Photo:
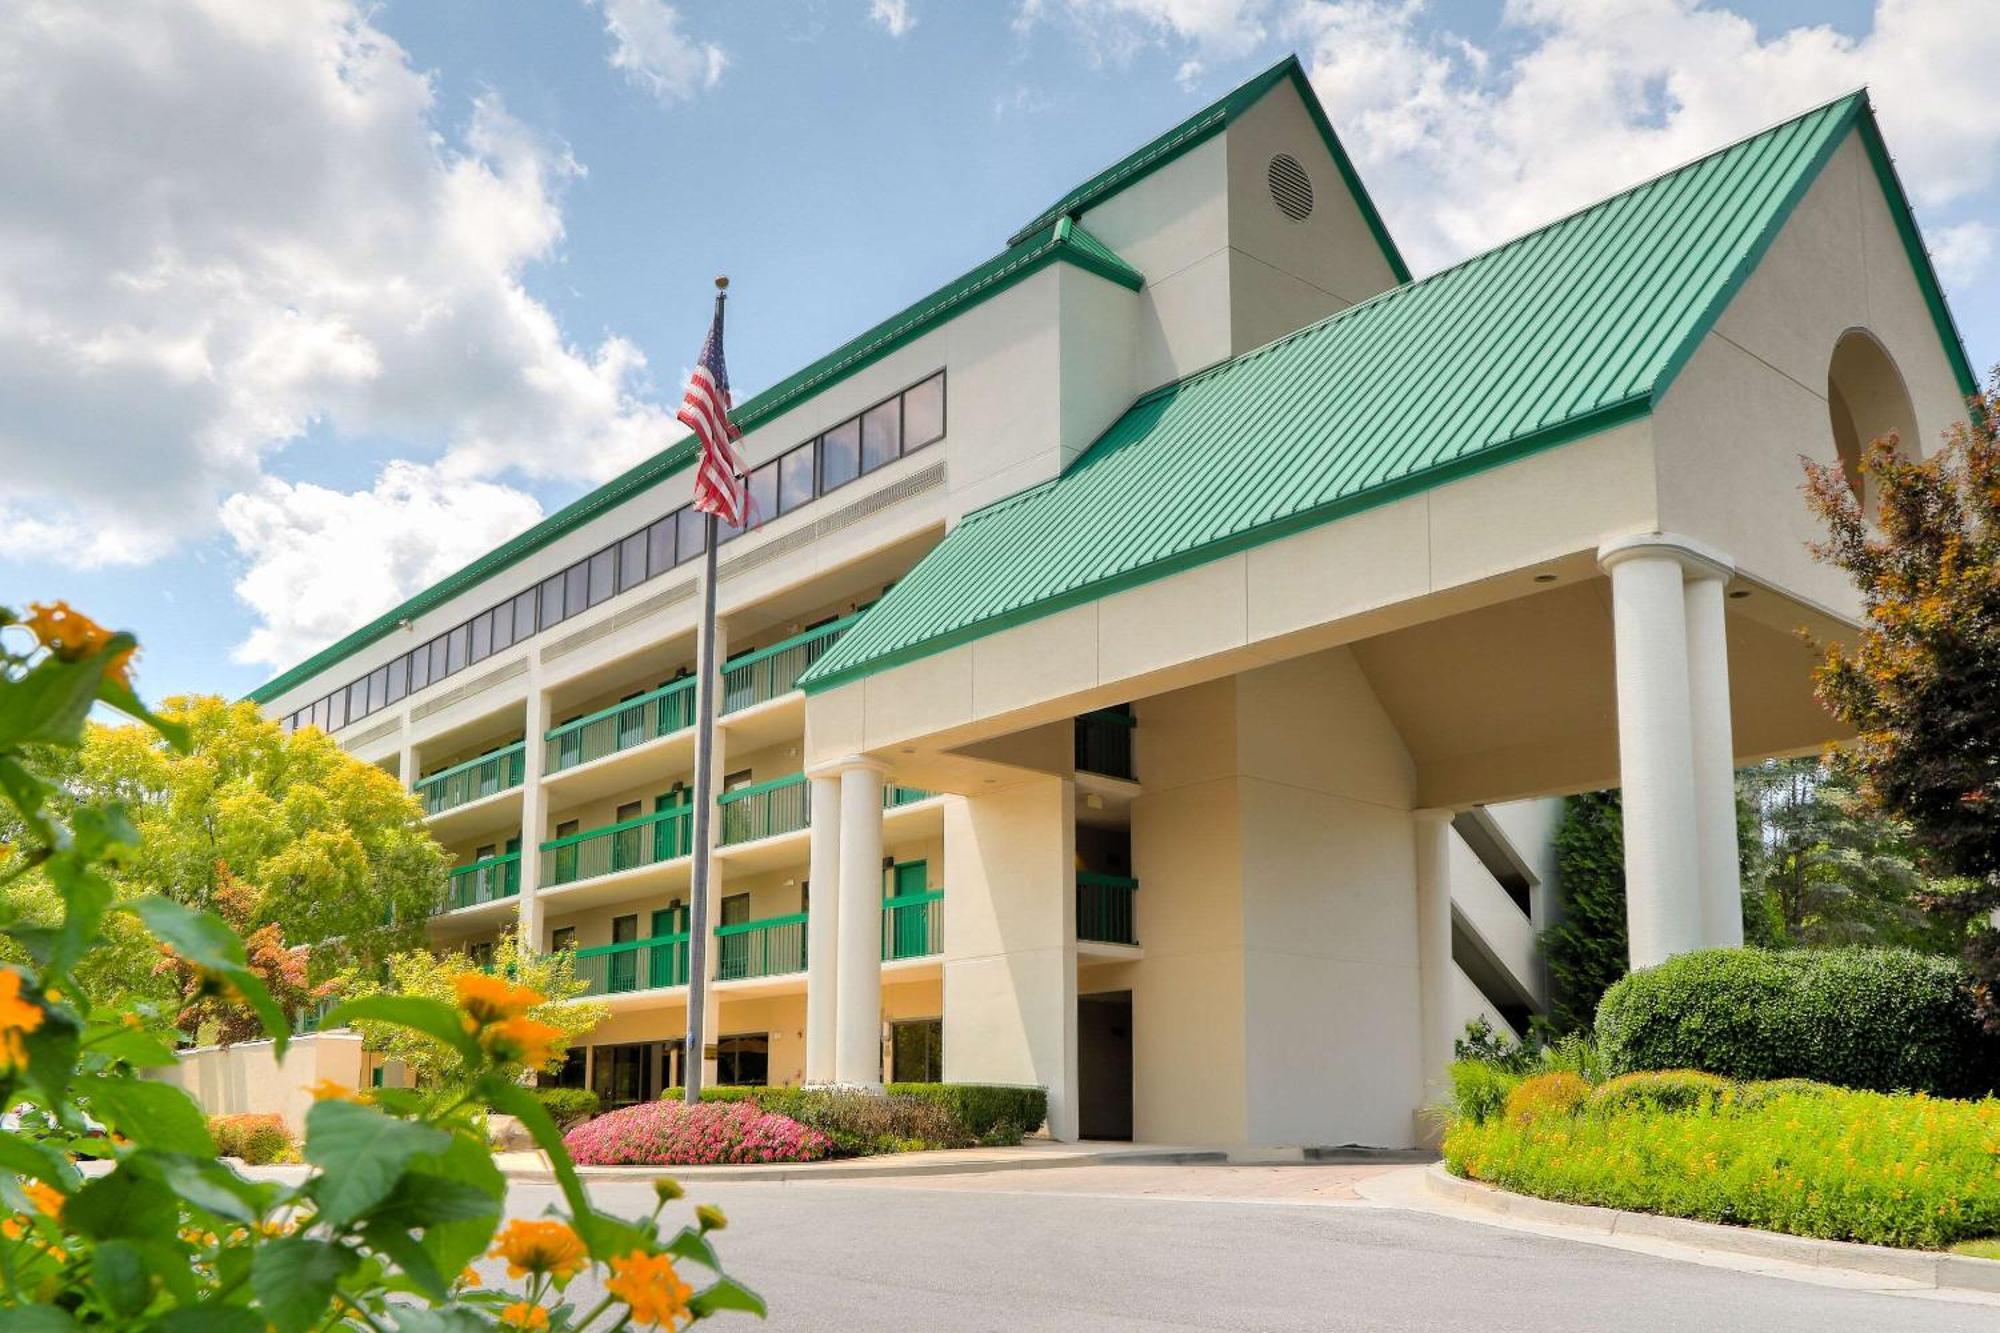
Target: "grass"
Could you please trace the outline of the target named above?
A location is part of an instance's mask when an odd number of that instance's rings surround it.
[[[1962,1256],[1996,1260],[2000,1260],[2000,1237],[1986,1237],[1962,1241],[1951,1247],[1951,1253]]]

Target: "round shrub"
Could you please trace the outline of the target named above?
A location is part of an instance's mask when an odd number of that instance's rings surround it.
[[[275,1114],[235,1114],[212,1117],[208,1123],[220,1156],[240,1158],[246,1165],[264,1165],[297,1160],[296,1141],[281,1117]]]
[[[1616,1114],[1629,1111],[1672,1113],[1715,1109],[1736,1086],[1728,1079],[1694,1070],[1669,1070],[1653,1072],[1634,1072],[1612,1078],[1594,1089],[1589,1100],[1590,1111],[1601,1114]]]
[[[1508,1122],[1524,1126],[1552,1117],[1573,1116],[1583,1106],[1591,1091],[1589,1083],[1578,1074],[1566,1070],[1525,1078],[1508,1093],[1505,1104],[1505,1114]]]
[[[832,1146],[826,1136],[783,1116],[766,1113],[750,1102],[685,1104],[655,1101],[624,1108],[596,1117],[568,1131],[564,1145],[578,1165],[691,1165],[791,1163],[817,1161],[827,1157]]]
[[[1627,976],[1608,990],[1595,1018],[1598,1045],[1609,1073],[1690,1068],[1741,1081],[1799,1078],[1876,1091],[1912,1090],[1950,1097],[1980,1097],[2000,1086],[2000,1038],[1982,1031],[1968,974],[1959,962],[1904,950],[1855,948],[1820,951],[1711,950],[1689,953]]]
[[[1452,1089],[1449,1111],[1452,1118],[1469,1120],[1473,1123],[1483,1123],[1502,1114],[1510,1094],[1522,1080],[1521,1075],[1483,1059],[1469,1058],[1455,1061],[1448,1070]]]
[[[546,1087],[533,1089],[533,1095],[542,1105],[559,1129],[565,1130],[598,1114],[601,1108],[600,1097],[593,1090],[571,1087]]]

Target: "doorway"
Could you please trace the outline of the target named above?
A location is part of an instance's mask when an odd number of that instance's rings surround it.
[[[1078,995],[1079,1136],[1084,1139],[1131,1141],[1133,1134],[1132,992],[1126,991]]]

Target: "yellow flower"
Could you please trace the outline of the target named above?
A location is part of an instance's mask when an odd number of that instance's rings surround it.
[[[518,1017],[545,1001],[545,997],[532,989],[484,973],[466,972],[456,977],[454,983],[458,1006],[465,1013],[468,1031],[474,1031],[493,1023]]]
[[[533,1067],[546,1065],[566,1038],[564,1032],[555,1026],[524,1017],[511,1017],[500,1021],[487,1028],[480,1039],[488,1053],[497,1060],[514,1062]]]
[[[483,1281],[476,1269],[469,1266],[463,1268],[458,1278],[458,1285],[463,1287],[474,1288],[481,1286]]]
[[[28,1181],[23,1186],[23,1191],[38,1212],[50,1218],[59,1218],[64,1202],[63,1194],[45,1183],[38,1181]]]
[[[22,975],[14,970],[0,968],[0,1075],[25,1066],[28,1058],[24,1039],[25,1035],[39,1029],[45,1020],[45,1011],[30,1000],[22,998]]]
[[[510,1304],[503,1309],[499,1323],[504,1327],[521,1330],[544,1330],[550,1325],[548,1311],[538,1304],[523,1301]]]
[[[726,1229],[727,1218],[721,1209],[713,1205],[703,1204],[696,1207],[696,1217],[703,1231]]]
[[[77,661],[99,651],[114,637],[114,633],[98,624],[89,617],[70,608],[66,602],[59,600],[50,604],[36,603],[30,605],[31,614],[22,624],[62,661]],[[135,650],[127,648],[107,667],[106,676],[130,687],[129,666]]]
[[[354,1089],[330,1078],[321,1078],[307,1088],[315,1101],[334,1100],[356,1100]]]
[[[559,1220],[514,1219],[502,1231],[489,1257],[506,1260],[509,1276],[516,1279],[531,1274],[546,1274],[563,1280],[582,1270],[588,1258],[581,1240],[567,1224]]]
[[[670,1327],[689,1314],[688,1303],[693,1289],[680,1280],[670,1257],[664,1254],[650,1256],[638,1250],[610,1260],[612,1275],[604,1284],[608,1293],[629,1305],[633,1322]]]

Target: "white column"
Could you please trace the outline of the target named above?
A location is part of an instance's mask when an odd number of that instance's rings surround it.
[[[1705,564],[1689,566],[1684,589],[1688,649],[1692,752],[1704,942],[1706,947],[1734,947],[1742,945],[1742,902],[1724,601],[1727,574],[1722,570]]]
[[[1421,1106],[1433,1105],[1445,1096],[1454,1041],[1452,967],[1450,866],[1451,810],[1421,809],[1413,812],[1422,1070]]]
[[[543,906],[538,899],[541,842],[547,835],[547,814],[542,782],[544,776],[545,736],[550,725],[551,705],[538,671],[531,665],[525,711],[524,777],[521,804],[518,925],[518,938],[525,949],[539,952],[548,949]]]
[[[705,944],[702,1026],[704,1050],[685,1052],[684,1059],[702,1059],[702,1087],[717,1087],[719,1063],[715,1055],[722,1032],[720,1022],[720,999],[716,986],[720,952],[714,931],[720,923],[720,904],[725,894],[725,866],[713,852],[722,842],[720,806],[712,808],[709,822],[708,875],[705,919],[693,922],[690,904],[691,930],[703,931]],[[712,685],[716,693],[715,725],[709,754],[696,756],[697,765],[705,760],[710,766],[710,791],[719,797],[723,790],[729,735],[721,717],[722,681],[728,656],[729,631],[726,621],[719,613],[713,625],[716,675]],[[697,626],[696,662],[703,659]]]
[[[1697,809],[1684,571],[1696,548],[1681,539],[1650,535],[1619,540],[1599,548],[1599,563],[1612,582],[1629,956],[1635,969],[1703,946],[1705,933]]]
[[[835,1082],[838,1015],[837,985],[839,950],[842,779],[836,774],[810,776],[811,841],[808,877],[810,900],[807,928],[806,1037],[805,1083],[816,1084]]]
[[[839,907],[836,974],[837,1018],[834,1077],[840,1084],[869,1087],[881,1086],[881,1043],[880,946],[882,883],[882,806],[885,770],[876,763],[856,758],[840,766]]]

